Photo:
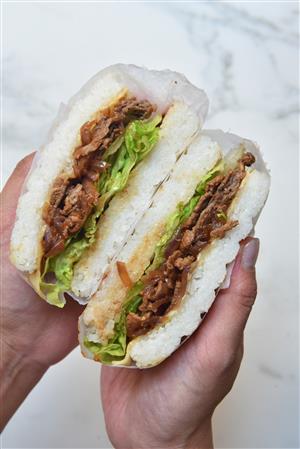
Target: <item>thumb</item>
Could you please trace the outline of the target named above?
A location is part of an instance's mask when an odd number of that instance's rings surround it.
[[[10,177],[9,178],[4,187],[1,195],[3,199],[3,201],[7,201],[8,199],[13,200],[14,204],[17,204],[18,197],[25,179],[28,173],[32,163],[35,153],[34,152],[25,157],[19,161]]]
[[[238,332],[243,332],[248,318],[255,301],[257,292],[257,288],[255,266],[259,250],[259,240],[256,238],[247,238],[242,244],[232,272],[231,280],[229,288],[220,292],[220,308],[223,307],[224,319],[228,319],[228,325],[230,312],[234,314],[235,320],[234,326],[230,326]]]
[[[218,347],[221,352],[233,355],[240,348],[243,338],[243,332],[253,305],[255,301],[257,289],[255,271],[255,265],[259,249],[259,240],[255,238],[248,238],[242,244],[233,269],[229,288],[220,291],[212,307],[199,330],[205,333],[208,340],[214,342]]]
[[[29,171],[35,153],[31,153],[19,162],[15,168],[12,174],[9,178],[1,193],[0,199],[1,219],[1,232],[9,230],[14,220],[18,201],[25,178]]]

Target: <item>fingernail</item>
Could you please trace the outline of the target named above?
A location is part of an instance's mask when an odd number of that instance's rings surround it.
[[[259,239],[255,238],[253,238],[248,242],[247,242],[243,249],[241,262],[244,269],[249,270],[254,269],[257,258],[259,249]]]

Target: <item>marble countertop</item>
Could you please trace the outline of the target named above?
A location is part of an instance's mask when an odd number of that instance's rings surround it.
[[[234,389],[218,408],[214,420],[216,447],[243,448],[299,447],[298,434],[298,350],[299,312],[297,296],[297,210],[295,203],[297,189],[298,97],[298,39],[297,34],[298,2],[217,2],[61,3],[3,2],[3,178],[7,178],[18,160],[41,144],[61,102],[65,102],[86,80],[103,67],[118,62],[134,63],[152,68],[170,68],[184,73],[192,82],[206,90],[211,102],[206,128],[222,128],[259,142],[272,173],[271,193],[255,232],[261,239],[261,251],[258,266],[259,295],[246,331],[244,361]],[[66,448],[111,447],[106,435],[99,399],[99,366],[82,358],[77,348],[65,361],[51,368],[12,419],[3,434],[2,447],[35,448]]]

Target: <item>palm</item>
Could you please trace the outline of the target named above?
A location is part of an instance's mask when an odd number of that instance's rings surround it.
[[[13,349],[47,366],[51,365],[58,362],[70,352],[77,345],[77,320],[81,309],[79,305],[73,304],[68,304],[63,311],[49,305],[39,298],[27,284],[21,279],[15,279],[12,288],[6,293],[4,314],[5,328],[10,338],[7,342]],[[22,321],[20,322],[19,316],[22,316]]]
[[[78,304],[72,303],[67,304],[63,310],[57,308],[48,304],[37,296],[30,286],[26,283],[9,263],[2,263],[6,270],[5,277],[5,281],[3,300],[3,308],[2,313],[4,325],[4,340],[12,349],[33,359],[38,361],[46,366],[52,365],[60,360],[70,352],[77,343],[77,323],[78,317],[82,309]],[[5,335],[10,335],[8,340]]]

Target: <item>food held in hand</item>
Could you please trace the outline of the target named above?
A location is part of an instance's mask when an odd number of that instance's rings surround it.
[[[227,267],[237,255],[240,241],[251,233],[268,194],[270,177],[257,146],[250,141],[221,131],[201,130],[209,106],[205,93],[189,83],[184,76],[170,71],[152,71],[134,66],[117,65],[105,69],[88,82],[60,113],[46,143],[37,154],[19,202],[11,243],[11,259],[39,294],[52,305],[64,307],[67,294],[87,306],[79,320],[79,339],[84,356],[106,364],[144,368],[156,365],[169,356],[201,323],[226,275]]]

